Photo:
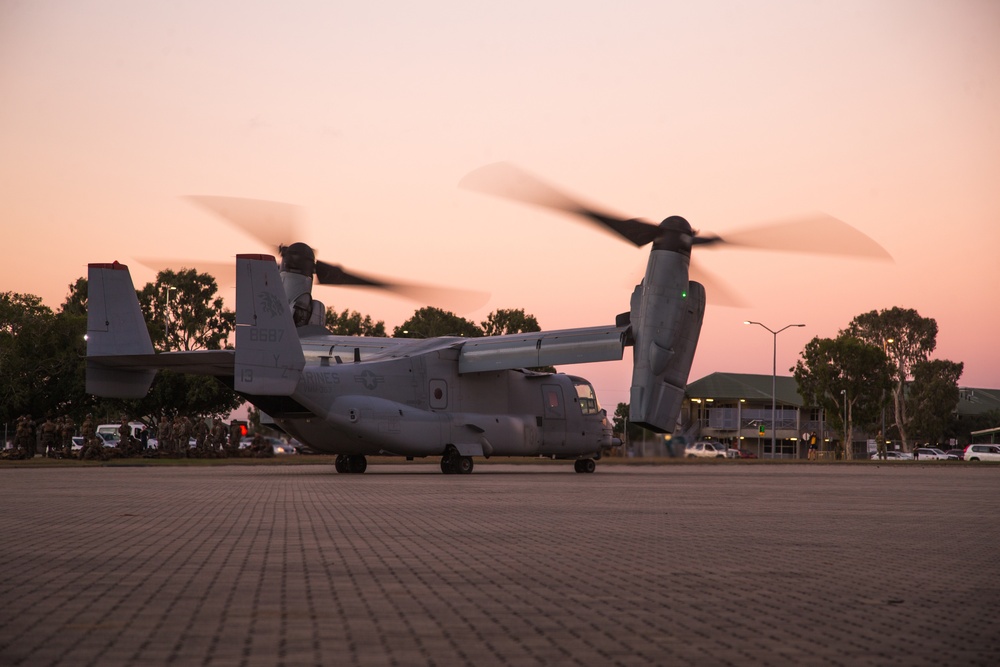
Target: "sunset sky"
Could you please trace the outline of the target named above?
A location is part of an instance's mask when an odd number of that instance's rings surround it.
[[[965,362],[964,386],[1000,388],[1000,4],[994,0],[526,1],[332,2],[0,0],[0,207],[4,259],[0,266],[0,291],[34,293],[55,309],[90,261],[129,263],[138,288],[156,276],[138,257],[190,258],[186,266],[269,250],[183,199],[183,195],[226,195],[289,202],[303,207],[306,238],[324,260],[363,272],[488,291],[492,298],[480,310],[460,314],[478,322],[496,308],[526,308],[546,329],[607,324],[628,307],[631,289],[642,273],[647,253],[555,213],[457,188],[464,174],[493,161],[509,161],[602,208],[651,220],[682,214],[698,229],[714,233],[818,211],[838,217],[868,234],[893,254],[893,263],[741,250],[695,251],[695,260],[745,298],[747,308],[709,306],[690,379],[718,371],[771,374],[772,336],[742,321],[759,320],[773,329],[804,322],[778,336],[778,371],[785,375],[812,336],[833,337],[857,314],[900,305],[936,319],[940,329],[935,357]],[[319,288],[313,293],[331,307],[356,309],[396,327],[423,304],[341,288]],[[606,408],[628,399],[631,353],[622,362],[562,368],[592,379]]]

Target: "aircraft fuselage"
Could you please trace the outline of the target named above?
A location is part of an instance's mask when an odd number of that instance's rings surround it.
[[[546,455],[561,458],[595,456],[612,445],[611,429],[604,411],[599,408],[591,385],[583,379],[560,373],[554,374],[515,370],[458,374],[458,351],[449,345],[447,339],[433,339],[426,350],[402,357],[344,362],[341,356],[309,354],[296,390],[282,401],[269,401],[266,397],[248,396],[288,432],[316,451],[341,454],[386,454],[416,457],[441,455],[450,446],[463,455],[504,456]],[[305,350],[332,348],[342,337],[330,337],[327,341],[303,340]]]

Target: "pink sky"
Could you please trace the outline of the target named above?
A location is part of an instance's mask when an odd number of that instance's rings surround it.
[[[362,271],[492,292],[488,305],[465,316],[478,322],[496,308],[526,308],[546,329],[606,324],[625,309],[647,254],[556,214],[457,189],[467,172],[496,160],[510,161],[608,209],[653,220],[681,214],[700,230],[716,232],[820,210],[840,218],[869,234],[896,258],[893,264],[737,250],[696,252],[696,260],[746,298],[746,309],[709,306],[691,380],[715,371],[771,373],[771,335],[741,322],[756,319],[775,329],[802,321],[778,337],[778,370],[784,374],[812,336],[832,337],[858,313],[895,306],[914,308],[940,325],[936,357],[966,362],[962,385],[1000,388],[1000,7],[992,0],[622,2],[568,1],[329,3],[34,1],[0,3],[0,198],[5,256],[0,269],[0,291],[31,292],[56,308],[89,262],[121,261],[130,265],[138,287],[155,277],[134,258],[157,256],[219,261],[263,248],[178,197],[204,193],[276,200],[300,204],[307,213],[308,239],[323,259]],[[321,289],[315,294],[329,305],[369,313],[392,329],[422,304],[356,291]],[[618,363],[562,368],[593,380],[606,408],[628,399],[631,353]]]

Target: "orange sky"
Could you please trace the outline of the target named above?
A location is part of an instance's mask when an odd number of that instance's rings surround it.
[[[456,284],[493,293],[486,307],[464,316],[479,322],[494,308],[526,308],[546,329],[603,324],[625,309],[647,254],[558,215],[456,188],[464,174],[491,161],[508,160],[608,209],[653,220],[677,213],[704,231],[718,232],[813,211],[829,212],[863,230],[893,253],[895,264],[734,250],[695,253],[698,261],[749,301],[746,309],[709,306],[691,379],[716,371],[771,373],[771,335],[741,322],[756,319],[775,329],[802,321],[778,337],[778,373],[791,367],[809,338],[833,336],[858,313],[895,306],[914,308],[940,325],[936,357],[966,362],[963,385],[1000,388],[1000,261],[1000,2],[963,0],[628,2],[569,1],[484,3],[178,2],[4,0],[0,5],[0,194],[4,247],[0,291],[33,292],[56,308],[89,262],[121,261],[131,265],[138,287],[155,276],[134,258],[157,256],[219,261],[263,248],[178,197],[187,194],[216,194],[293,202],[307,213],[308,239],[323,259],[355,269],[427,283]],[[316,292],[329,305],[369,313],[392,329],[422,304],[342,289]],[[592,379],[606,408],[627,400],[631,354],[624,362],[562,369]]]

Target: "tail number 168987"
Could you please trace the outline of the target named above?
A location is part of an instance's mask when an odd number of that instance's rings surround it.
[[[250,341],[271,342],[281,342],[284,331],[281,329],[257,327],[252,327],[250,330]]]

